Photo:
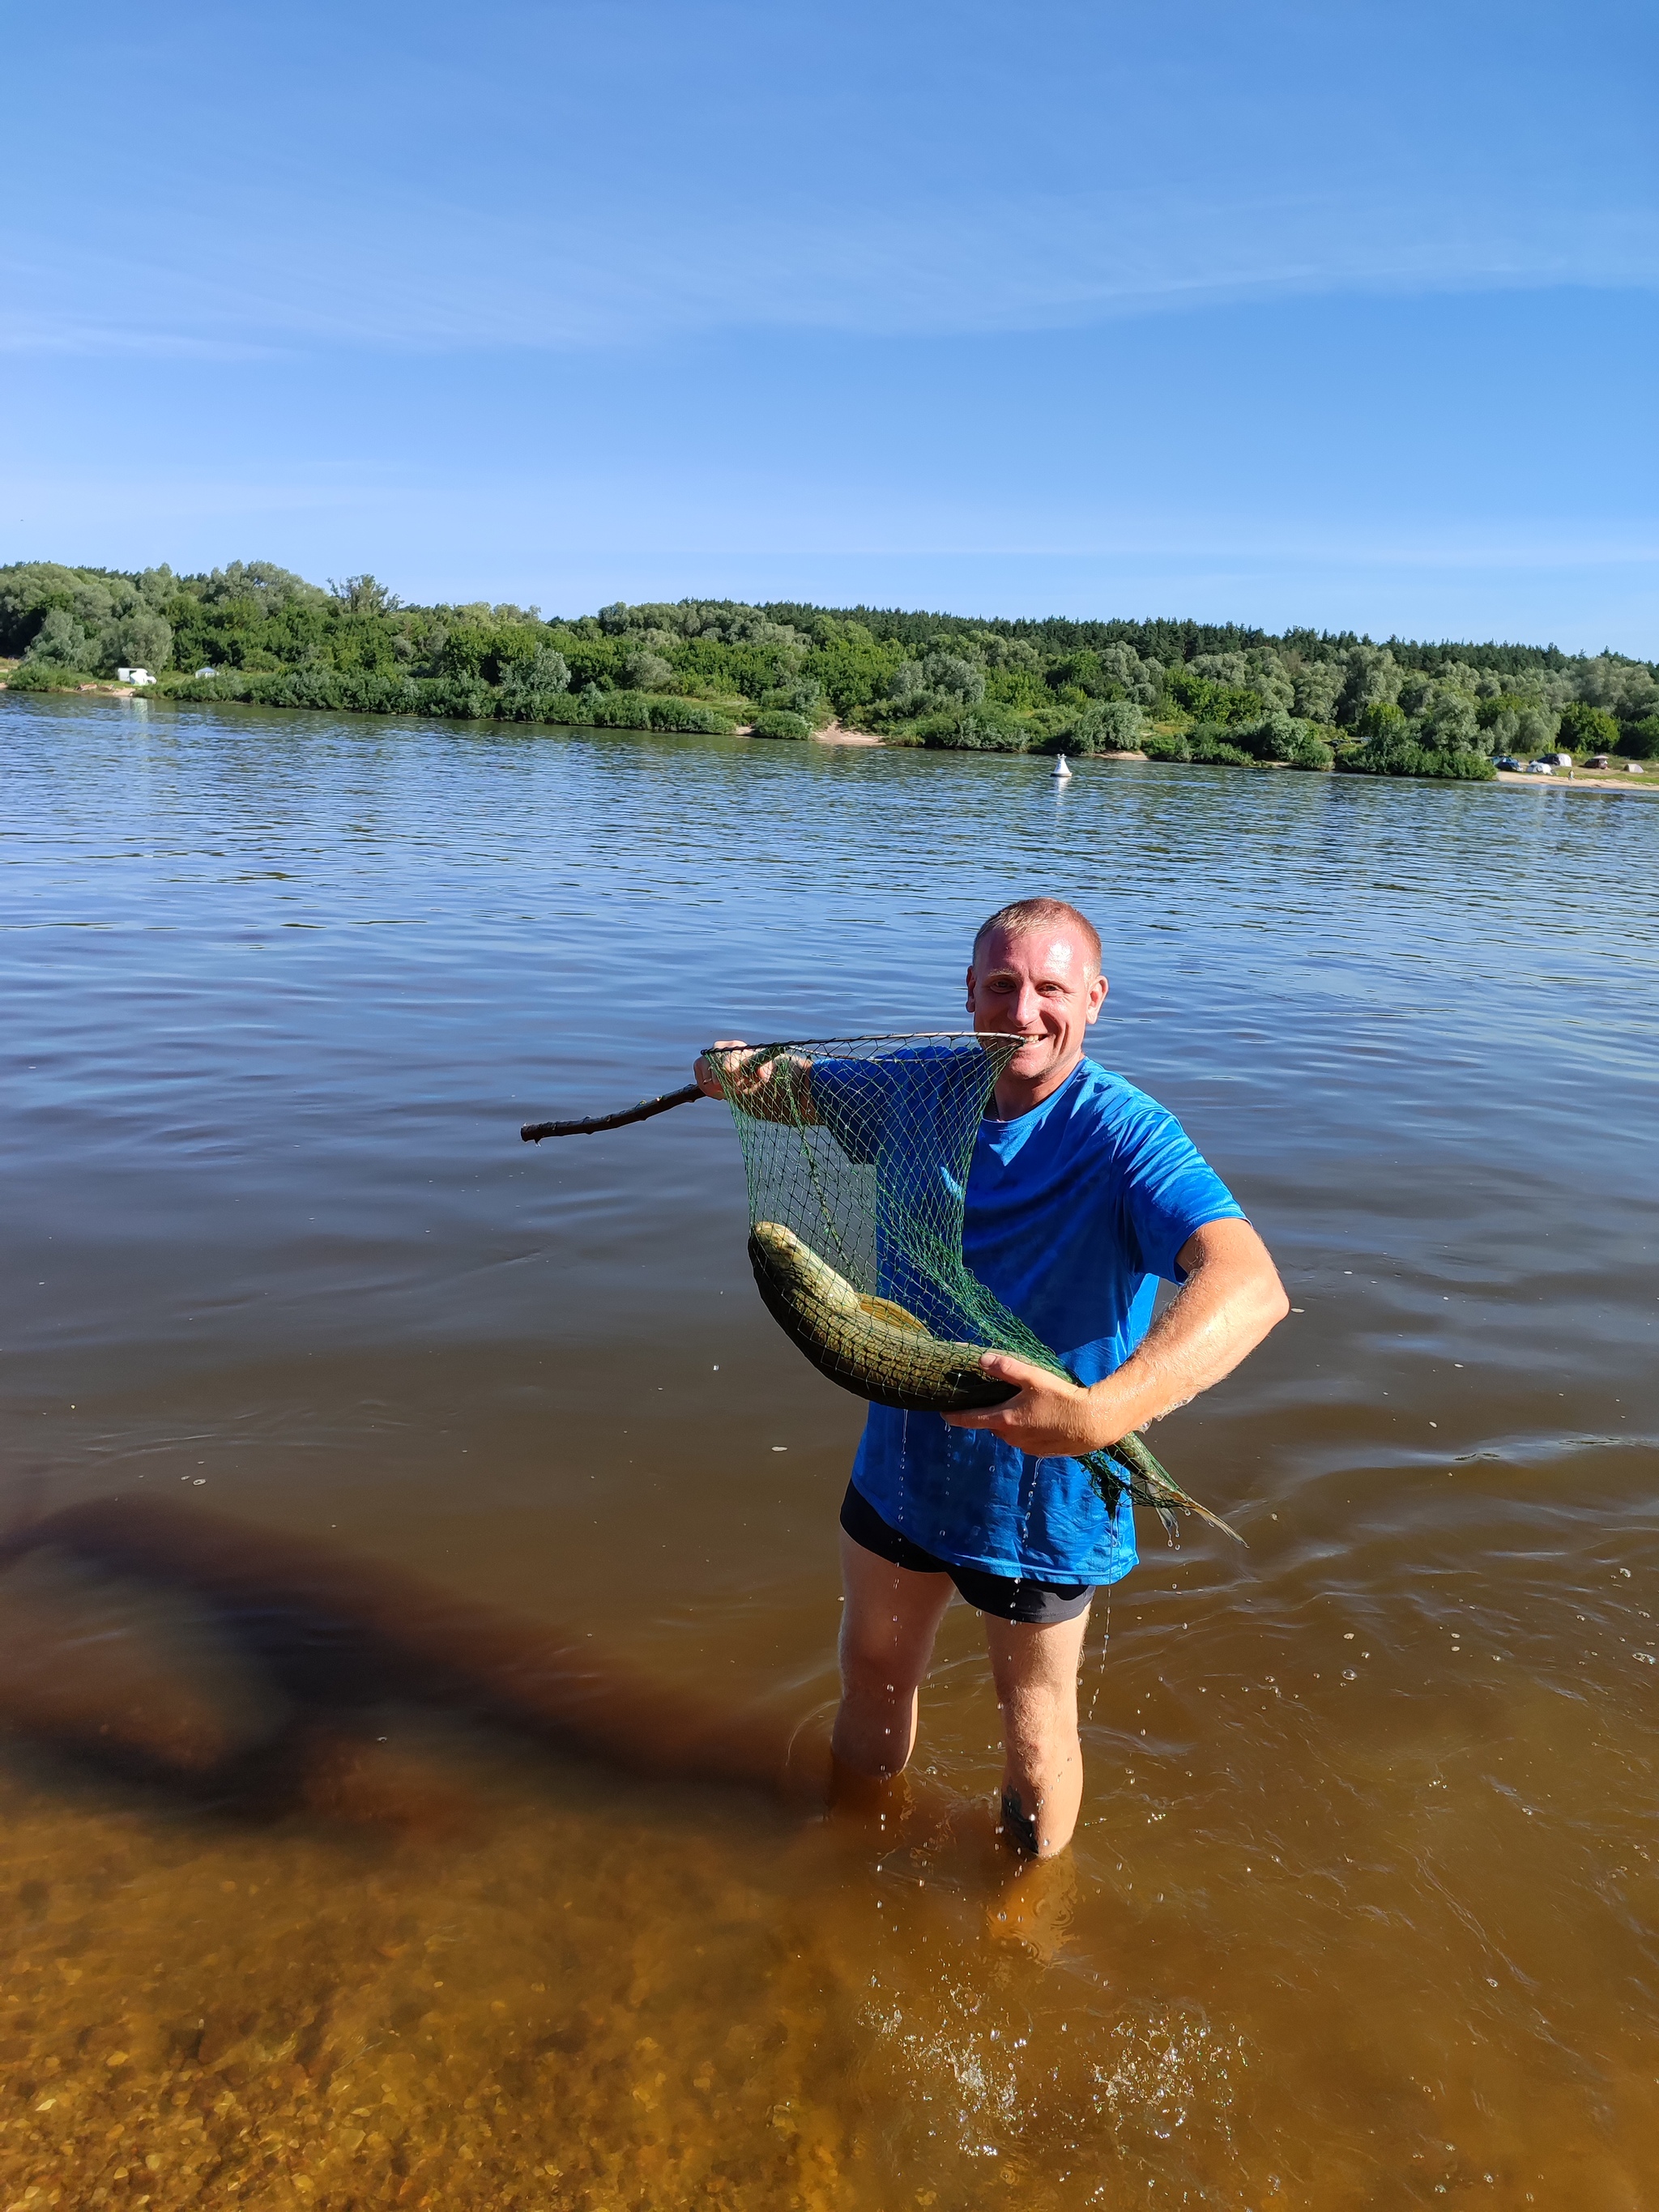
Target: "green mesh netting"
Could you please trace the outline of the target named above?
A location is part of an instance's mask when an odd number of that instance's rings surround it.
[[[964,1190],[978,1130],[997,1082],[1024,1040],[972,1032],[786,1042],[708,1053],[733,1116],[745,1164],[750,1225],[750,1255],[763,1299],[792,1340],[831,1379],[867,1400],[915,1410],[957,1410],[999,1402],[1013,1394],[977,1369],[977,1352],[995,1348],[1063,1375],[1062,1362],[967,1268],[963,1249]],[[1215,1520],[1177,1486],[1135,1436],[1082,1461],[1105,1503],[1114,1509],[1124,1490],[1174,1528],[1174,1508],[1188,1508]]]

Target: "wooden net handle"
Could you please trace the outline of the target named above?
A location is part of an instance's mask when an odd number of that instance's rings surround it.
[[[695,1082],[669,1093],[643,1101],[630,1108],[610,1114],[579,1119],[526,1123],[521,1127],[521,1140],[538,1143],[544,1139],[594,1133],[641,1121],[695,1100],[704,1095]]]

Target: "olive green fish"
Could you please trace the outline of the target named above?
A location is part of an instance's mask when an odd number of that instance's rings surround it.
[[[790,1340],[831,1381],[866,1401],[906,1411],[944,1413],[990,1407],[1016,1396],[1018,1386],[990,1376],[980,1365],[983,1346],[935,1338],[921,1320],[894,1301],[860,1292],[783,1224],[762,1220],[750,1231],[747,1250],[763,1300]],[[1166,1527],[1173,1529],[1175,1509],[1188,1509],[1231,1535],[1237,1533],[1179,1488],[1136,1435],[1129,1434],[1106,1450],[1088,1455],[1082,1462],[1108,1508],[1115,1508],[1121,1492],[1157,1512]]]
[[[786,1226],[762,1220],[750,1232],[749,1254],[763,1299],[787,1336],[826,1376],[863,1399],[904,1411],[951,1413],[990,1407],[1015,1396],[1017,1386],[992,1378],[980,1368],[981,1346],[936,1339],[919,1319],[895,1302],[859,1292]]]

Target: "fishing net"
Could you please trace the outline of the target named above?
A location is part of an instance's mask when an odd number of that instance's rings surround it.
[[[969,1032],[783,1042],[707,1053],[732,1115],[744,1162],[751,1234],[750,1249],[759,1288],[775,1319],[831,1380],[872,1401],[914,1408],[921,1401],[907,1392],[901,1338],[898,1358],[885,1366],[861,1341],[853,1357],[842,1335],[829,1344],[784,1309],[767,1255],[795,1238],[878,1318],[892,1313],[945,1345],[1006,1352],[1063,1376],[1063,1362],[967,1267],[963,1248],[965,1190],[977,1133],[998,1080],[1024,1042],[1021,1037]],[[1136,1437],[1082,1461],[1109,1508],[1124,1490],[1174,1528],[1172,1508],[1191,1507],[1212,1519],[1176,1486]],[[981,1376],[981,1393],[962,1402],[988,1404],[1013,1394]]]

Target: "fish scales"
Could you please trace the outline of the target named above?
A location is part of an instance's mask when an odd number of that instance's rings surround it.
[[[984,1346],[934,1337],[917,1317],[893,1301],[860,1292],[783,1224],[762,1220],[750,1231],[747,1250],[763,1300],[790,1340],[832,1382],[867,1401],[908,1412],[947,1413],[984,1408],[1008,1401],[1018,1387],[986,1375],[980,1363]],[[1237,1533],[1182,1490],[1133,1432],[1104,1450],[1090,1454],[1081,1461],[1107,1507],[1115,1508],[1121,1492],[1157,1513],[1169,1528],[1176,1508],[1190,1510],[1232,1536]]]
[[[987,1376],[979,1365],[981,1346],[934,1338],[919,1319],[893,1301],[860,1293],[789,1230],[776,1223],[761,1222],[750,1233],[749,1255],[763,1300],[791,1340],[831,1380],[866,1400],[906,1411],[945,1413],[990,1407],[1015,1396],[1017,1387]]]

